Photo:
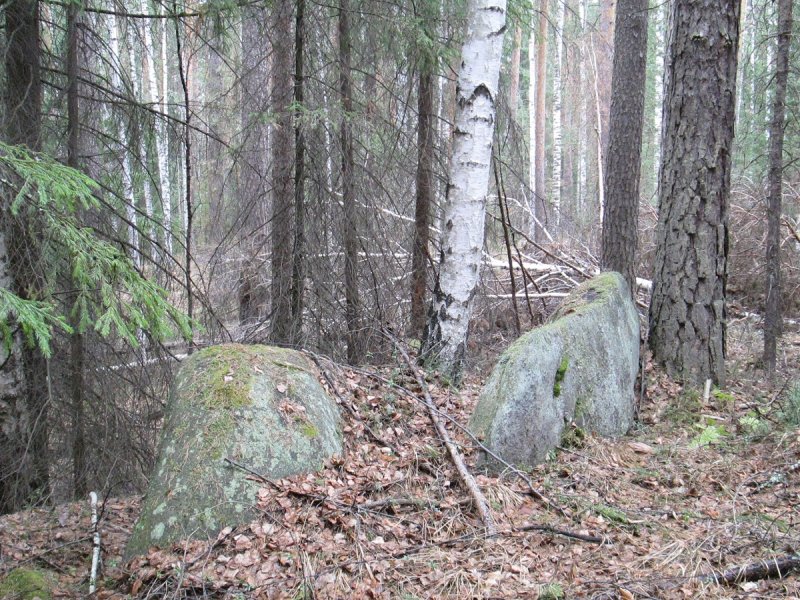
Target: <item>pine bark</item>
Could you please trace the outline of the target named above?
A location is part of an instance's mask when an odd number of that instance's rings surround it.
[[[725,375],[726,289],[728,246],[728,210],[735,101],[739,7],[739,0],[675,0],[671,19],[671,41],[667,56],[662,157],[659,187],[659,217],[650,322],[649,342],[656,360],[664,365],[671,374],[686,381],[699,384],[709,378],[722,385]]]
[[[638,235],[638,213],[642,139],[646,77],[648,18],[648,0],[619,0],[616,13],[615,40],[610,118],[609,144],[605,173],[605,202],[602,232],[602,268],[619,272],[624,276],[634,295],[636,287],[635,272]]]
[[[490,174],[493,136],[495,127],[495,110],[506,17],[506,0],[470,0],[468,7],[469,24],[467,38],[464,42],[456,95],[456,113],[447,198],[444,210],[444,224],[439,275],[436,283],[423,342],[422,356],[427,365],[438,366],[453,382],[459,382],[463,369],[472,301],[479,276],[484,239],[485,206]]]
[[[774,84],[774,98],[770,131],[770,145],[769,192],[767,217],[766,268],[766,293],[764,331],[764,350],[763,355],[764,365],[768,372],[774,373],[777,360],[777,341],[782,331],[780,229],[782,210],[783,157],[786,102],[792,22],[792,0],[778,0],[778,39],[776,69]]]

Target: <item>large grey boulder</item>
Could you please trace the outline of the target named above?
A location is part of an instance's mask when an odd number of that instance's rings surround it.
[[[545,325],[522,336],[501,356],[484,389],[469,423],[469,428],[488,448],[511,464],[527,466],[541,462],[559,443],[565,428],[572,422],[582,429],[608,436],[622,435],[632,426],[634,415],[634,386],[638,368],[639,346],[639,318],[624,280],[618,273],[607,271],[575,288]],[[501,469],[503,465],[485,456],[489,469]]]
[[[231,344],[207,348],[192,355],[181,366],[171,391],[157,461],[143,505],[142,512],[127,546],[127,556],[145,553],[152,546],[163,546],[179,539],[215,537],[222,528],[248,522],[258,515],[254,508],[259,484],[240,469],[231,467],[225,459],[230,459],[269,478],[276,478],[322,469],[324,459],[342,451],[340,419],[336,405],[319,384],[315,367],[306,357],[296,351],[272,347]]]

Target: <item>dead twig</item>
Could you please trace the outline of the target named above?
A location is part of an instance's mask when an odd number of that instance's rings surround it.
[[[783,578],[794,571],[800,571],[800,555],[794,554],[775,558],[724,571],[718,571],[698,577],[699,581],[729,585],[733,585],[749,581],[756,581],[773,578]]]
[[[381,332],[392,342],[407,364],[414,376],[424,395],[424,402],[428,410],[429,416],[442,442],[445,446],[463,482],[471,494],[485,527],[487,534],[494,535],[497,530],[488,502],[479,487],[474,477],[465,464],[463,458],[453,442],[438,416],[426,383],[419,373],[419,371],[404,349],[394,337],[386,331]]]

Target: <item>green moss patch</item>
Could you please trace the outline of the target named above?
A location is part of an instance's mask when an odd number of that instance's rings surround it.
[[[33,600],[37,598],[41,600],[50,600],[55,587],[54,579],[49,573],[36,569],[18,568],[9,572],[0,582],[0,598],[11,598],[15,600]]]

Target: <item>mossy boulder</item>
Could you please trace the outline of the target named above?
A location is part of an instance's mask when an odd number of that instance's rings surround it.
[[[222,528],[248,522],[258,514],[254,507],[259,483],[242,470],[231,466],[226,458],[269,478],[278,478],[321,469],[326,458],[343,451],[340,418],[337,406],[320,385],[315,367],[306,357],[296,351],[266,346],[230,344],[207,348],[193,354],[181,366],[174,382],[166,412],[157,461],[143,504],[142,512],[127,546],[127,557],[144,553],[152,546],[164,546],[179,539],[215,537]]]
[[[16,568],[11,571],[0,580],[0,599],[17,600],[50,600],[56,588],[56,579],[51,573],[37,569],[27,568]]]
[[[545,325],[519,337],[500,358],[483,390],[468,427],[491,450],[509,463],[524,466],[538,464],[559,444],[566,427],[573,423],[583,430],[613,437],[625,433],[633,423],[635,402],[634,387],[638,369],[639,349],[639,318],[624,279],[617,273],[607,271],[575,288]],[[484,458],[489,469],[501,469],[502,465],[492,459]]]

